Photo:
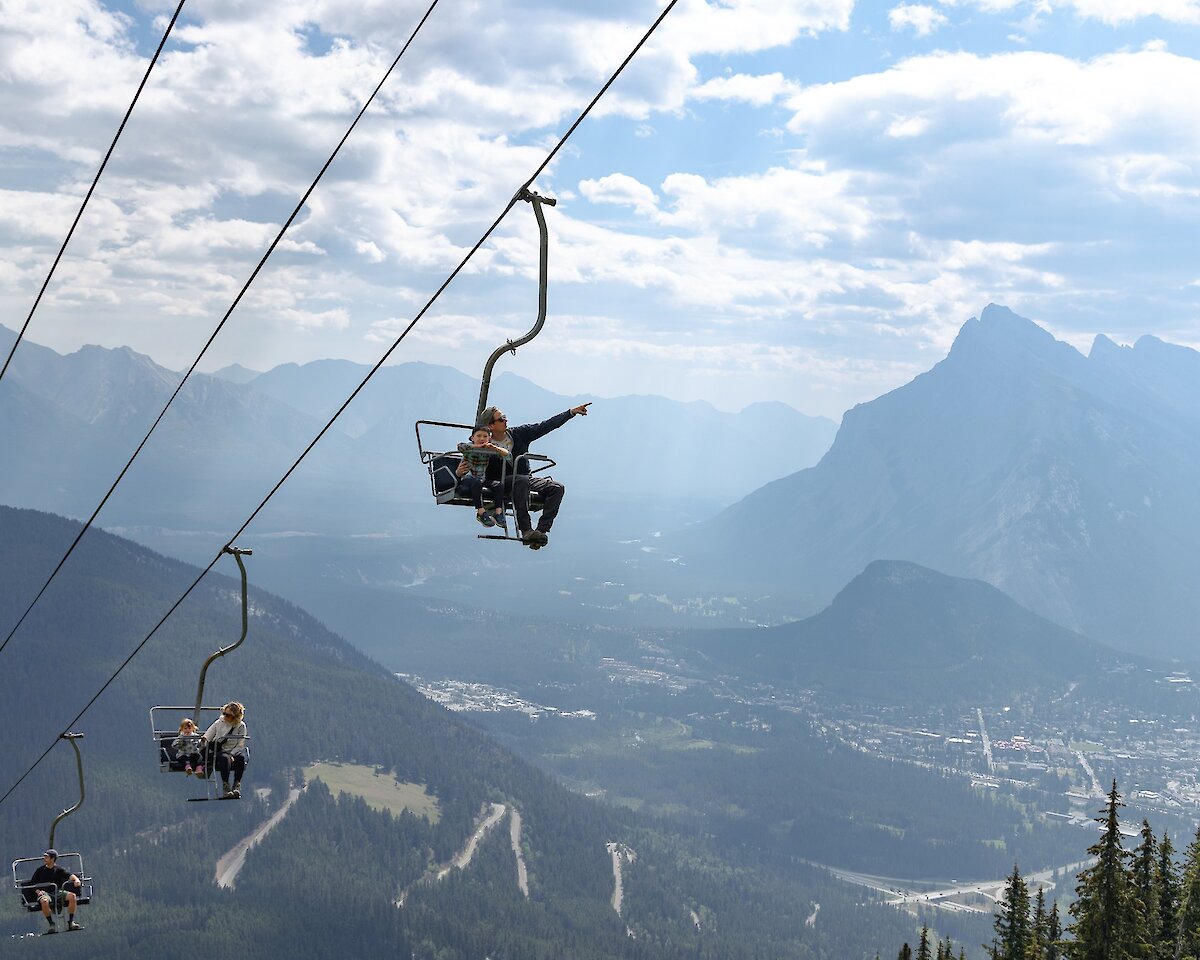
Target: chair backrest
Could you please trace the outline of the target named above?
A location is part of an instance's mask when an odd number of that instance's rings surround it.
[[[456,471],[462,460],[460,455],[447,453],[435,457],[428,463],[434,492],[439,503],[454,497],[454,493],[458,482]]]

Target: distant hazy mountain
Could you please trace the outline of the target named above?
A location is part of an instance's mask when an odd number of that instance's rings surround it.
[[[514,424],[542,420],[582,402],[595,401],[588,418],[556,432],[534,448],[557,459],[569,476],[587,475],[587,489],[601,494],[669,499],[676,496],[721,501],[741,496],[772,475],[781,476],[815,463],[828,448],[837,426],[826,418],[807,416],[782,403],[756,403],[737,413],[725,413],[704,402],[683,403],[656,396],[596,397],[590,394],[570,396],[557,395],[509,372],[495,377],[488,399],[503,408]],[[468,423],[474,417],[480,381],[451,368],[421,363],[382,368],[338,424],[342,430],[369,443],[387,447],[411,435],[417,419]],[[251,387],[315,416],[326,416],[361,380],[370,368],[346,361],[326,360],[302,365],[284,364],[251,381]],[[728,446],[742,452],[722,462],[721,470],[689,470],[698,444]],[[757,454],[767,448],[773,451],[769,462]]]
[[[1002,592],[980,581],[950,577],[906,561],[875,561],[841,590],[825,610],[803,621],[768,629],[715,631],[687,634],[690,643],[734,672],[773,678],[778,683],[825,689],[853,697],[895,701],[988,702],[1093,678],[1116,662],[1114,652],[1026,610]]]
[[[899,558],[992,583],[1035,612],[1115,646],[1161,654],[1196,656],[1195,624],[1200,617],[1195,558],[1200,532],[1200,353],[1146,337],[1125,349],[1100,336],[1087,357],[1003,307],[991,306],[963,326],[947,358],[905,386],[847,413],[833,446],[817,466],[765,486],[674,545],[694,570],[706,570],[731,583],[755,581],[792,592],[828,597],[875,558]]]
[[[368,372],[366,366],[333,360],[279,367],[258,376],[235,365],[213,376],[193,375],[106,511],[106,522],[128,526],[153,524],[181,529],[222,530],[244,518]],[[131,350],[87,346],[67,357],[25,340],[0,388],[0,439],[16,468],[0,472],[0,501],[81,515],[91,512],[178,383],[180,375]],[[816,463],[835,433],[832,421],[806,416],[782,404],[755,404],[739,414],[723,413],[704,403],[683,404],[652,396],[597,400],[592,415],[553,434],[536,448],[560,461],[554,475],[573,486],[574,495],[657,503],[701,499],[711,511],[755,488],[763,480],[763,464],[741,457],[720,471],[700,472],[682,468],[698,438],[728,437],[757,450],[786,434],[789,460],[773,456],[767,478]],[[451,368],[415,363],[381,370],[283,488],[265,518],[279,528],[354,534],[381,529],[420,530],[413,505],[430,506],[428,477],[418,458],[413,425],[419,419],[466,422],[473,417],[479,384]],[[491,394],[519,422],[543,420],[589,397],[559,397],[513,375],[500,375]],[[445,450],[465,438],[460,430],[432,434],[434,446]],[[0,326],[0,348],[12,343],[13,333]]]
[[[119,472],[179,382],[180,375],[127,348],[111,350],[89,345],[65,357],[25,340],[0,386],[0,421],[7,468],[0,473],[0,501],[81,515],[90,513]],[[105,515],[106,522],[156,524],[222,530],[246,515],[320,428],[312,417],[242,385],[198,374],[189,380],[115,495]],[[318,448],[279,499],[280,516],[290,514],[344,524],[351,520],[348,502],[360,507],[392,495],[392,483],[372,449],[362,449],[343,434],[333,434]],[[330,496],[330,490],[351,492],[351,497]],[[2,329],[4,341],[11,345],[12,332]]]
[[[240,364],[234,363],[211,373],[214,378],[226,380],[236,383],[246,383],[260,375],[261,371],[246,368]]]

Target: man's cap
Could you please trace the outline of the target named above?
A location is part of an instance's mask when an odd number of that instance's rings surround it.
[[[480,416],[479,426],[491,427],[490,425],[494,419],[498,408],[494,406],[489,406],[484,408]]]
[[[54,859],[57,859],[58,853],[56,849],[51,848],[44,851],[44,856],[49,856]]]

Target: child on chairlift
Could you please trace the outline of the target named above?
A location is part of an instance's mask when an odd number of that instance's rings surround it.
[[[503,506],[503,489],[500,480],[487,481],[487,466],[493,456],[512,457],[508,450],[492,442],[489,427],[477,425],[471,434],[471,443],[458,443],[457,448],[462,455],[470,471],[459,479],[459,486],[471,497],[476,508],[476,519],[485,527],[501,526],[508,534]],[[483,501],[485,492],[496,505],[493,513],[489,514],[484,508]]]
[[[203,777],[205,770],[201,754],[201,741],[197,726],[191,718],[185,718],[180,722],[179,735],[171,742],[177,757],[185,761],[184,773],[190,776],[194,772],[196,776]]]

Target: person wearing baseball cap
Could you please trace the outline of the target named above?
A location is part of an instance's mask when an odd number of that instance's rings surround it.
[[[52,848],[43,852],[43,864],[34,871],[30,880],[22,885],[27,892],[27,897],[32,893],[32,899],[36,899],[48,923],[47,934],[58,933],[55,916],[66,905],[68,913],[68,931],[76,931],[84,928],[76,921],[77,893],[81,886],[81,879],[57,864],[58,852]]]

